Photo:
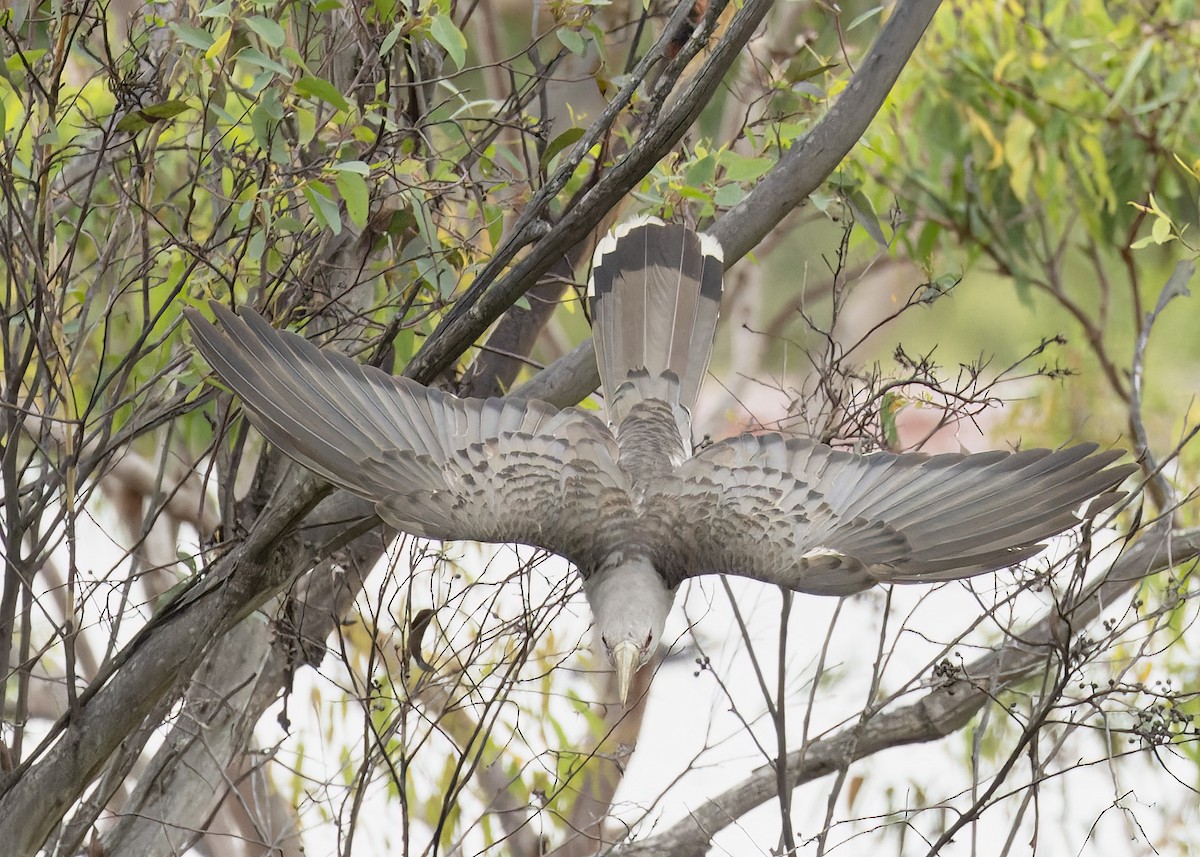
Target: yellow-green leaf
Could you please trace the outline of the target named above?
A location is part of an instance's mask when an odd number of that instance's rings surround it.
[[[189,109],[190,105],[186,101],[178,99],[169,100],[145,106],[139,111],[143,117],[152,122],[169,119]]]
[[[1034,172],[1035,164],[1032,143],[1036,128],[1029,118],[1022,114],[1015,114],[1006,128],[1004,143],[1005,158],[1011,170],[1010,185],[1015,196],[1022,202],[1027,201]]]
[[[229,43],[232,33],[232,28],[228,28],[214,40],[205,53],[205,58],[210,60],[222,54]]]
[[[1168,218],[1159,216],[1155,219],[1151,228],[1151,235],[1155,243],[1160,245],[1165,243],[1171,239],[1171,222]]]

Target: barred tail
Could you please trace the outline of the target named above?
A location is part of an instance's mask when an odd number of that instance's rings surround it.
[[[651,384],[665,373],[671,373],[678,382],[678,404],[691,411],[709,363],[721,299],[723,265],[721,247],[712,237],[698,234],[681,225],[669,225],[653,218],[620,224],[597,245],[589,287],[597,362],[606,401],[611,403],[618,387],[633,374],[647,373]]]

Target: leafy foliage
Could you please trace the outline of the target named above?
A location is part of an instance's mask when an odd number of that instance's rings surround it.
[[[1047,646],[1040,676],[1008,687],[961,751],[974,768],[953,785],[850,768],[851,752],[827,770],[808,756],[851,734],[853,744],[909,702],[928,674],[929,699],[998,692],[967,671],[956,645],[1005,647],[1039,609],[1061,617],[1082,598],[1089,545],[1073,544],[1057,567],[1065,588],[1042,590],[1043,573],[1017,571],[990,590],[942,593],[972,625],[930,635],[921,599],[873,595],[843,606],[854,625],[845,660],[794,656],[786,641],[790,606],[770,613],[777,653],[742,614],[763,604],[731,590],[693,592],[688,609],[722,616],[720,647],[703,626],[677,629],[690,681],[677,720],[733,713],[730,734],[716,728],[671,777],[685,784],[716,768],[722,800],[680,814],[699,829],[673,841],[652,813],[676,783],[628,808],[618,796],[647,707],[620,712],[591,653],[573,576],[557,563],[529,554],[433,551],[362,522],[372,511],[297,474],[242,423],[235,405],[191,355],[182,308],[244,304],[358,359],[480,395],[505,392],[585,333],[578,299],[592,240],[544,240],[582,210],[591,236],[635,209],[718,228],[831,113],[882,26],[912,8],[775,6],[768,25],[744,50],[736,24],[766,3],[655,4],[553,0],[536,13],[502,4],[243,0],[136,8],[88,1],[0,8],[0,223],[3,541],[0,827],[15,852],[181,853],[198,841],[268,842],[287,853],[327,851],[589,853],[595,842],[661,835],[654,853],[694,853],[768,794],[779,795],[779,847],[794,850],[800,803],[814,807],[820,849],[873,832],[880,816],[900,840],[927,820],[915,812],[998,786],[1025,751],[1044,753],[1018,791],[1033,795],[1070,732],[1084,725],[1108,736],[1107,753],[1170,749],[1197,765],[1195,669],[1185,656],[1196,611],[1187,568],[1147,581],[1127,611]],[[846,446],[904,448],[915,441],[904,417],[932,413],[936,431],[983,419],[1009,384],[1066,377],[1055,336],[1014,345],[1026,359],[998,369],[981,360],[948,373],[933,357],[940,340],[876,351],[876,333],[964,299],[985,260],[1029,301],[1050,300],[1081,333],[1098,371],[1040,400],[1049,412],[1015,417],[1022,434],[1074,416],[1081,398],[1110,397],[1151,481],[1146,517],[1174,516],[1176,543],[1191,544],[1197,464],[1192,411],[1145,395],[1150,336],[1186,305],[1200,201],[1195,25],[1189,0],[1151,7],[1055,2],[1038,9],[967,2],[940,14],[866,141],[755,254],[781,273],[771,286],[746,264],[730,276],[725,371],[733,405],[704,416],[723,431],[777,420]],[[711,99],[671,127],[672,107],[728,45],[740,60]],[[856,320],[873,276],[915,266],[921,274],[864,324]],[[556,262],[502,292],[494,287],[551,243]],[[827,643],[845,632],[842,604],[828,608]],[[961,804],[961,824],[1003,803]],[[920,635],[928,645],[909,660],[890,657]],[[758,396],[773,385],[786,406],[769,411]],[[727,733],[748,743],[718,764]],[[1181,439],[1182,457],[1161,440],[1163,422]],[[451,355],[443,368],[420,362],[436,347]],[[822,770],[836,780],[793,792]],[[463,316],[490,334],[460,335]],[[1144,534],[1128,510],[1129,543]],[[665,157],[644,155],[659,134]]]

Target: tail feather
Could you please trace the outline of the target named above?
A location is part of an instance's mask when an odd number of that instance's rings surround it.
[[[612,402],[620,385],[636,373],[645,373],[652,379],[669,372],[678,380],[678,403],[690,411],[694,405],[710,359],[721,299],[723,266],[720,245],[709,236],[699,235],[680,225],[669,225],[652,218],[622,224],[600,242],[593,260],[593,270],[589,290],[593,317],[597,362],[606,401]]]

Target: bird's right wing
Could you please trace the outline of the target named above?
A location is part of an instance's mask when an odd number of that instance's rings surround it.
[[[576,409],[557,410],[540,401],[513,399],[462,399],[357,363],[333,350],[320,350],[297,334],[276,330],[252,310],[235,313],[214,302],[219,328],[192,310],[187,311],[198,348],[216,372],[241,399],[252,422],[279,449],[330,482],[372,500],[382,519],[411,534],[440,539],[525,543],[551,550],[585,566],[604,548],[605,517],[626,515],[629,503],[625,477],[616,464],[617,446],[606,426],[596,417]]]
[[[671,581],[708,572],[746,576],[815,594],[846,595],[880,582],[914,583],[960,578],[1012,565],[1039,552],[1044,539],[1065,531],[1123,496],[1112,489],[1136,468],[1129,466],[1110,467],[1121,451],[1098,452],[1093,444],[1062,449],[956,455],[891,454],[857,455],[806,440],[788,440],[779,435],[745,435],[711,445],[668,476],[656,480],[646,501],[664,537],[664,550],[655,562]]]

